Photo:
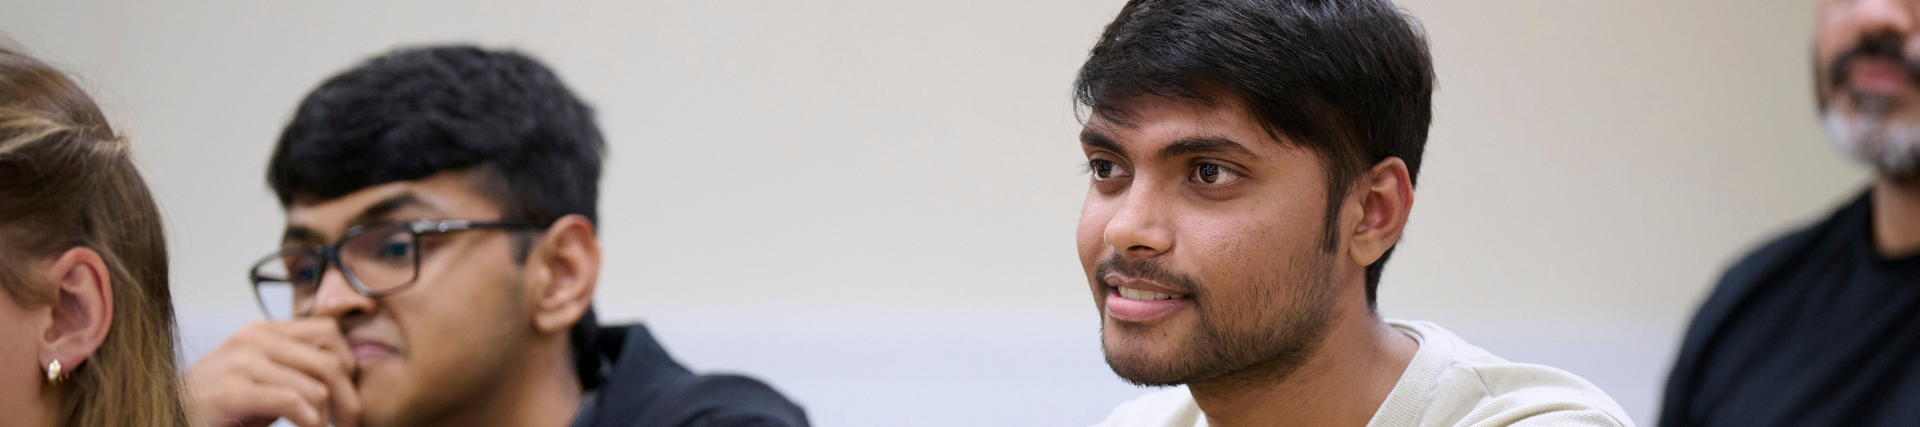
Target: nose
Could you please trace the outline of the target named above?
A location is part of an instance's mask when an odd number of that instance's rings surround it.
[[[1104,239],[1117,253],[1128,260],[1135,260],[1151,258],[1172,250],[1174,242],[1174,234],[1170,218],[1171,201],[1165,191],[1154,187],[1148,180],[1136,179],[1134,185],[1123,197],[1120,206],[1109,220],[1104,231]]]
[[[1896,33],[1904,37],[1910,34],[1913,30],[1914,24],[1913,7],[1906,3],[1910,0],[1857,0],[1852,7],[1852,13],[1856,20],[1861,34],[1874,34],[1888,32]]]
[[[336,263],[332,263],[322,277],[314,298],[314,311],[311,315],[339,318],[365,313],[372,310],[374,303],[373,299],[362,294],[352,287],[345,274]]]

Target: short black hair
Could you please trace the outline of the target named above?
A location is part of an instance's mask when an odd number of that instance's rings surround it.
[[[1430,122],[1434,75],[1425,37],[1416,23],[1387,0],[1130,0],[1107,27],[1078,74],[1074,92],[1076,101],[1096,116],[1121,125],[1131,124],[1125,102],[1144,94],[1210,105],[1224,100],[1209,99],[1205,88],[1216,87],[1237,96],[1274,139],[1298,144],[1319,154],[1328,175],[1324,250],[1333,251],[1337,244],[1336,215],[1351,186],[1371,165],[1391,157],[1403,159],[1412,176],[1417,176]],[[1366,270],[1366,291],[1369,307],[1375,305],[1377,285],[1391,248]]]
[[[285,209],[302,200],[330,200],[379,184],[420,179],[455,169],[478,168],[484,188],[478,189],[503,212],[503,220],[547,222],[575,213],[597,223],[597,189],[605,147],[591,108],[565,87],[555,73],[530,56],[508,50],[490,50],[464,45],[401,48],[367,60],[325,81],[304,99],[280,137],[269,162],[267,180]],[[597,321],[591,307],[571,332],[577,368],[589,390],[600,383],[599,360],[591,339],[597,334]],[[517,259],[523,262],[530,239],[522,238]]]

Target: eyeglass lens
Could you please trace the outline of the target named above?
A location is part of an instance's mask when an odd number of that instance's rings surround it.
[[[364,230],[343,240],[338,248],[338,259],[355,281],[368,292],[376,294],[407,285],[414,281],[418,247],[415,235],[398,226],[383,226]],[[326,272],[314,250],[301,248],[291,248],[281,252],[277,258],[266,261],[255,270],[256,292],[270,319],[283,320],[311,312],[311,305]]]

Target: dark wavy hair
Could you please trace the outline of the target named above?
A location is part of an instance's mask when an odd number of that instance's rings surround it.
[[[402,48],[374,57],[325,81],[304,99],[278,141],[268,165],[267,180],[285,208],[300,200],[331,200],[374,185],[420,179],[454,169],[478,168],[483,184],[479,190],[503,211],[503,219],[544,222],[575,213],[597,223],[597,188],[605,146],[591,108],[564,86],[556,74],[536,60],[518,52],[458,45]],[[598,325],[591,307],[570,332],[576,367],[583,385],[592,390],[602,382],[601,361],[593,348]],[[518,235],[516,258],[523,263],[533,236]]]
[[[1411,175],[1417,177],[1431,119],[1431,98],[1435,80],[1427,45],[1418,25],[1386,0],[1130,0],[1107,27],[1078,74],[1074,92],[1075,100],[1092,114],[1120,125],[1131,125],[1127,100],[1146,95],[1206,104],[1223,101],[1208,98],[1202,87],[1219,87],[1241,100],[1270,135],[1317,152],[1327,173],[1324,250],[1336,250],[1336,215],[1351,186],[1371,165],[1394,156],[1405,161]],[[1377,287],[1391,248],[1366,269],[1366,294],[1370,307],[1375,303]]]

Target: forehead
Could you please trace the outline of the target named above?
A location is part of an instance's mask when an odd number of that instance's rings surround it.
[[[1234,141],[1257,154],[1279,151],[1296,150],[1296,146],[1279,139],[1267,131],[1239,98],[1230,94],[1214,94],[1209,101],[1187,100],[1148,95],[1129,99],[1118,104],[1124,109],[1122,118],[1096,114],[1088,120],[1083,131],[1087,136],[1103,138],[1134,148],[1153,148],[1196,137],[1218,138]],[[1132,153],[1141,156],[1146,152]]]
[[[1821,0],[1817,2],[1816,13],[1821,19],[1818,25],[1825,27],[1828,23],[1824,18],[1830,18],[1848,16],[1860,14],[1869,15],[1903,14],[1912,15],[1920,12],[1916,7],[1920,7],[1920,0],[1896,0],[1881,2],[1871,2],[1879,7],[1862,7],[1861,0]],[[1890,8],[1884,6],[1895,6]]]
[[[287,225],[289,230],[300,228],[330,237],[337,236],[347,228],[360,222],[383,220],[418,219],[491,219],[500,215],[498,206],[483,194],[480,175],[473,168],[439,173],[417,180],[392,182],[368,187],[334,199],[316,201],[297,199],[287,210]]]

